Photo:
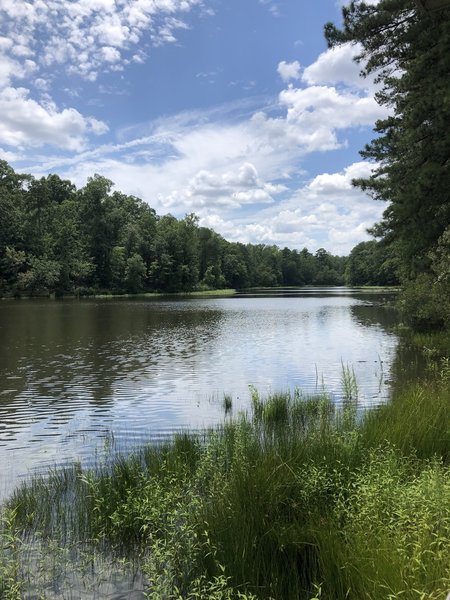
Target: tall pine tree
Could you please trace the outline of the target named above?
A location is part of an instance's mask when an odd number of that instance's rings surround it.
[[[406,286],[427,277],[430,285],[439,283],[432,258],[450,224],[450,2],[440,10],[425,10],[416,0],[381,0],[375,4],[356,1],[343,8],[343,26],[340,30],[332,24],[325,25],[325,34],[330,47],[347,42],[360,44],[361,50],[358,58],[363,66],[362,75],[375,75],[382,88],[376,95],[377,102],[390,108],[391,116],[376,123],[375,130],[378,135],[360,154],[373,162],[377,165],[371,177],[357,180],[353,183],[370,193],[374,198],[388,202],[381,221],[372,229],[373,233],[393,248],[400,267],[400,275]]]
[[[340,30],[330,23],[324,28],[330,46],[348,41],[361,43],[360,59],[366,63],[362,74],[375,74],[384,87],[377,95],[378,102],[392,108],[392,116],[377,122],[375,129],[379,135],[362,152],[363,156],[379,164],[370,178],[354,181],[357,185],[370,192],[375,198],[389,202],[381,222],[374,229],[376,234],[395,244],[402,261],[404,277],[413,277],[430,266],[430,255],[450,221],[450,8],[437,11],[423,11],[414,0],[381,0],[377,5],[354,2],[343,9],[344,27]]]

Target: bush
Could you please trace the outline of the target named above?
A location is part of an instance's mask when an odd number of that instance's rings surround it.
[[[443,328],[446,324],[450,324],[448,320],[448,316],[449,309],[448,305],[450,301],[445,294],[439,282],[434,279],[431,275],[422,273],[415,280],[408,283],[404,286],[399,300],[401,312],[405,323],[409,325],[416,331],[421,332]]]

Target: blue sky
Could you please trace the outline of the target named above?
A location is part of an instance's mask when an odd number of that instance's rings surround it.
[[[321,247],[337,254],[347,254],[354,245],[369,238],[365,230],[380,218],[384,206],[351,187],[351,178],[368,175],[371,167],[357,153],[373,137],[372,124],[386,112],[374,102],[375,84],[358,76],[359,68],[352,60],[358,49],[349,45],[327,51],[322,28],[327,21],[340,22],[340,1],[320,0],[315,3],[293,0],[0,0],[0,156],[16,169],[39,176],[54,172],[82,186],[95,172],[112,179],[117,189],[146,200],[159,214],[171,213],[178,217],[195,211],[202,225],[212,227],[230,241],[272,244],[314,251]]]

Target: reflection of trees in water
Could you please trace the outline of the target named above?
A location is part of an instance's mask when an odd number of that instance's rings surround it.
[[[405,339],[400,338],[392,365],[392,388],[394,392],[424,376],[426,369],[426,359],[422,351],[418,348],[412,345]]]
[[[393,295],[388,295],[384,300],[387,304],[377,301],[372,304],[359,304],[351,307],[351,314],[353,319],[360,325],[367,327],[379,327],[398,336],[399,342],[396,347],[392,360],[390,371],[390,378],[389,382],[393,393],[400,389],[406,384],[414,381],[423,375],[425,371],[426,361],[422,352],[417,348],[411,345],[407,340],[402,338],[400,334],[396,333],[396,327],[399,323],[398,311],[392,305]]]
[[[426,360],[422,351],[410,343],[398,333],[397,335],[399,340],[393,357],[390,371],[391,373],[390,382],[393,393],[408,383],[413,382],[425,374]],[[398,317],[398,311],[391,305],[385,306],[377,302],[372,305],[356,305],[351,307],[352,318],[360,324],[367,327],[374,326],[380,327],[389,332],[395,333],[395,329],[399,322]],[[392,296],[387,299],[392,300]]]
[[[391,332],[398,324],[398,312],[392,305],[388,304],[393,298],[387,299],[385,304],[379,301],[371,303],[367,302],[367,297],[365,297],[365,303],[351,306],[351,314],[353,319],[360,325],[367,327],[377,326],[382,328],[386,331]]]
[[[36,411],[54,401],[56,410],[58,406],[68,408],[71,403],[78,403],[81,395],[84,402],[92,402],[97,405],[107,405],[112,402],[116,385],[125,379],[144,375],[148,367],[157,363],[164,356],[166,365],[169,357],[175,361],[198,351],[202,344],[216,334],[222,313],[218,310],[203,310],[186,303],[149,301],[88,300],[84,301],[30,301],[3,306],[4,312],[0,316],[0,328],[3,342],[0,346],[0,392],[11,388],[11,393],[3,396],[1,402],[2,409],[17,407],[17,397],[24,397],[33,402]],[[16,377],[12,385],[7,378],[12,376]]]

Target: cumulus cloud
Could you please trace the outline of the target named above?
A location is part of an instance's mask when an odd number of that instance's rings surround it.
[[[333,253],[343,255],[348,254],[354,245],[371,237],[366,232],[381,216],[383,206],[370,200],[365,194],[351,185],[351,181],[355,177],[370,175],[373,165],[361,162],[350,164],[340,172],[319,174],[310,181],[292,192],[290,196],[278,204],[258,213],[257,218],[242,223],[239,229],[240,234],[246,241],[257,242],[253,235],[258,225],[264,229],[264,238],[266,243],[295,247],[299,249],[305,246],[312,250],[324,247]],[[225,225],[218,223],[219,231],[227,231]]]
[[[292,63],[288,63],[285,61],[281,61],[278,65],[277,70],[280,76],[283,81],[287,82],[293,79],[300,79],[301,77],[300,69],[301,69],[299,61],[293,61]]]
[[[299,249],[306,247],[313,251],[323,247],[335,254],[346,255],[357,243],[370,239],[367,231],[381,216],[383,206],[370,200],[365,194],[351,185],[351,180],[358,176],[369,176],[372,167],[366,163],[359,162],[350,165],[340,172],[320,174],[304,185],[293,191],[288,198],[257,213],[230,219],[213,212],[203,213],[200,222],[203,226],[212,227],[228,239],[242,242],[275,244],[281,247],[285,245]],[[325,181],[334,185],[323,185]]]
[[[32,74],[37,68],[36,63],[29,59],[23,60],[22,62],[8,55],[8,47],[5,43],[3,50],[0,43],[0,89],[10,85],[13,78],[22,79]]]
[[[22,160],[23,157],[18,153],[9,151],[1,147],[0,148],[0,155],[2,159],[3,160],[7,160],[5,161],[10,162]]]
[[[314,193],[325,195],[334,195],[342,192],[346,192],[353,189],[352,183],[353,179],[364,178],[369,177],[373,169],[374,165],[366,162],[357,162],[345,168],[342,172],[334,173],[325,173],[317,175],[308,185],[308,189]]]
[[[387,113],[385,108],[378,105],[372,96],[364,96],[348,91],[338,91],[335,87],[325,86],[311,86],[306,88],[298,88],[290,87],[281,92],[279,98],[280,107],[284,109],[284,115],[276,117],[269,117],[263,112],[256,113],[252,120],[258,132],[259,137],[264,137],[266,145],[274,149],[297,147],[303,153],[318,151],[334,150],[342,145],[338,138],[337,132],[346,128],[371,125],[378,119],[384,117]]]
[[[9,87],[0,91],[0,137],[4,144],[16,147],[22,147],[30,146],[35,147],[47,144],[70,150],[79,151],[85,146],[86,137],[89,133],[100,134],[104,133],[107,128],[105,124],[95,119],[83,117],[77,110],[70,108],[59,111],[55,105],[48,101],[45,106],[29,98],[29,90],[22,88],[13,88]]]
[[[373,90],[375,85],[371,76],[364,78],[360,76],[362,65],[355,62],[355,58],[361,54],[362,48],[360,44],[346,43],[327,50],[320,54],[316,61],[304,69],[302,76],[302,80],[308,85],[318,85],[322,84],[331,85],[343,84],[350,87]]]
[[[280,193],[276,186],[265,185],[258,176],[257,169],[253,164],[245,162],[233,170],[227,171],[220,174],[205,170],[198,171],[183,190],[173,190],[162,202],[167,207],[171,207],[175,204],[183,204],[186,209],[200,209],[204,207],[210,209],[219,207],[236,209],[244,205],[261,204],[269,204],[273,202],[272,194]]]

